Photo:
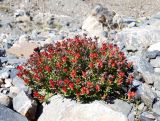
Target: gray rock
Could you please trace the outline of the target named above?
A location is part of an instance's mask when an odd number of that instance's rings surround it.
[[[157,59],[151,59],[150,62],[153,67],[160,68],[160,57],[159,56],[155,58]]]
[[[153,106],[153,107],[152,111],[159,115],[160,115],[160,101],[157,101]]]
[[[159,90],[160,92],[160,76],[155,77],[157,78],[155,82],[154,83],[154,87],[157,89],[155,90]]]
[[[156,76],[155,78],[156,75],[154,73],[144,72],[143,71],[142,76],[144,80],[147,84],[153,84],[156,80]]]
[[[139,81],[134,79],[132,84],[133,84],[134,87],[138,87],[138,86],[142,85],[142,82]]]
[[[57,95],[58,96],[54,96],[49,100],[51,100],[49,104],[43,104],[44,108],[43,107],[43,112],[39,118],[38,121],[76,121],[91,121],[89,120],[96,121],[128,121],[127,117],[123,114],[119,112],[113,110],[103,102],[99,101],[96,101],[89,104],[83,104],[77,103],[74,101],[69,100],[71,99],[63,99],[62,97]]]
[[[117,34],[117,40],[124,42],[125,45],[127,50],[132,51],[140,50],[144,50],[147,49],[148,46],[157,42],[160,42],[160,31],[159,29],[149,28],[129,28],[131,29],[126,29],[122,31]]]
[[[151,64],[143,58],[138,56],[132,56],[128,58],[129,63],[130,62],[133,62],[134,67],[137,71],[141,73],[146,72],[148,72],[153,73],[154,71],[154,70]]]
[[[140,116],[140,120],[143,121],[155,121],[155,117],[152,113],[148,112],[143,112]]]
[[[138,107],[138,110],[143,111],[145,105],[143,104],[145,103],[141,103]]]
[[[6,95],[2,93],[0,93],[0,104],[5,105],[5,106],[10,107],[11,103],[11,98]]]
[[[9,77],[10,73],[9,71],[11,70],[8,68],[2,68],[4,69],[0,70],[0,77],[1,79],[5,79]]]
[[[12,98],[16,97],[21,90],[17,87],[13,86],[11,86],[10,89],[10,91],[8,95]]]
[[[0,103],[0,121],[28,121],[27,118],[19,114],[4,106],[3,107]]]
[[[15,110],[21,114],[25,116],[29,119],[31,120],[35,120],[35,118],[37,107],[37,103],[26,95],[25,92],[21,91],[17,96],[13,98],[13,106],[14,110]]]
[[[139,94],[141,98],[145,105],[149,106],[147,107],[152,107],[154,100],[155,102],[156,96],[156,95],[152,90],[149,85],[148,85],[144,83],[145,84],[141,84],[143,85],[139,87],[138,88],[137,94]]]
[[[154,59],[158,56],[160,56],[160,51],[156,50],[152,51],[147,51],[146,53],[146,57],[150,59]]]
[[[116,99],[114,102],[114,104],[109,104],[110,107],[116,111],[122,112],[124,115],[128,116],[131,111],[132,107],[131,105],[126,102],[122,100]]]
[[[151,16],[151,19],[160,19],[160,12],[157,13]]]

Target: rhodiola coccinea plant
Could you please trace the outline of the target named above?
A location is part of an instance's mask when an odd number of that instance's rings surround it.
[[[131,73],[130,74],[132,67],[132,63],[127,62],[125,55],[119,49],[116,45],[107,43],[103,43],[99,48],[97,42],[94,42],[90,39],[82,39],[77,37],[74,39],[69,39],[58,42],[54,44],[51,44],[40,50],[36,48],[34,53],[30,57],[27,63],[22,66],[18,66],[17,68],[19,71],[18,76],[24,80],[26,84],[33,89],[33,96],[41,101],[43,101],[50,96],[58,93],[64,96],[64,97],[68,97],[74,99],[78,101],[86,102],[90,101],[104,99],[102,100],[108,99],[111,97],[122,97],[127,93],[124,88],[129,92],[128,97],[129,99],[134,96],[134,92],[129,91],[129,88],[132,83],[133,77]]]

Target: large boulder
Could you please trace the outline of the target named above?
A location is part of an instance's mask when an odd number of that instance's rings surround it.
[[[97,101],[94,102],[89,104],[83,104],[77,103],[74,101],[69,100],[71,99],[64,99],[60,96],[57,95],[52,97],[50,103],[48,104],[43,104],[44,108],[43,107],[43,112],[39,118],[38,121],[91,121],[89,120],[96,121],[127,121],[127,117],[123,114],[112,109],[103,102]]]
[[[0,103],[0,121],[28,121],[27,118],[19,114],[4,106],[3,107]]]

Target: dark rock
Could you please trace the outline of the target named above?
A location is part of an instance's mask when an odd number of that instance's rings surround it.
[[[3,107],[0,103],[0,121],[28,121],[27,118],[19,114],[4,106]]]

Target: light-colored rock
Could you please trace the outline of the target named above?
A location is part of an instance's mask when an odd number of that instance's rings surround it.
[[[19,92],[21,91],[18,87],[12,86],[10,88],[9,96],[12,98],[16,97]]]
[[[157,50],[160,51],[160,42],[156,43],[155,43],[148,48],[148,51],[153,51]]]
[[[0,93],[0,104],[5,105],[5,106],[10,107],[11,103],[11,98],[6,95],[2,93]]]
[[[156,73],[160,74],[160,68],[154,68],[155,73]]]
[[[157,101],[153,106],[153,112],[154,112],[159,115],[160,115],[160,101]]]
[[[20,57],[24,56],[25,58],[29,58],[29,57],[33,52],[33,50],[37,47],[39,46],[35,43],[26,41],[22,41],[18,43],[15,43],[11,48],[7,50],[7,53],[15,55],[18,57]]]
[[[13,106],[14,110],[15,110],[21,114],[27,117],[28,119],[32,120],[36,119],[35,118],[37,107],[37,103],[26,95],[24,91],[21,91],[17,96],[13,98]]]
[[[146,49],[151,45],[155,43],[160,42],[160,29],[150,28],[131,28],[129,29],[125,29],[117,34],[117,40],[123,42],[125,45],[127,50],[131,50],[133,51],[140,50],[144,50]]]
[[[68,99],[64,99],[60,96],[54,96],[51,98],[51,102],[48,104],[43,104],[44,108],[43,107],[43,112],[39,118],[38,121],[127,121],[127,117],[123,114],[119,112],[113,110],[108,106],[105,103],[96,101],[89,104],[80,104],[75,102]]]
[[[147,84],[153,84],[154,82],[155,80],[156,82],[156,76],[155,78],[156,75],[154,73],[144,72],[143,71],[142,76],[144,80]]]
[[[155,102],[156,96],[156,95],[152,90],[150,86],[144,83],[144,84],[141,85],[143,86],[138,87],[138,89],[137,93],[141,95],[140,96],[145,105],[149,106],[147,107],[152,107],[154,100]]]
[[[141,121],[155,121],[155,115],[154,117],[153,113],[149,112],[143,112],[140,116]]]
[[[12,86],[12,79],[5,79],[5,85],[3,85],[7,88],[8,88]]]
[[[114,99],[114,104],[109,104],[110,107],[116,111],[122,112],[124,115],[128,116],[131,111],[132,107],[132,106],[126,102],[122,100],[116,99],[115,101]]]
[[[150,62],[153,67],[160,68],[160,57],[159,56],[155,58],[157,59],[151,59]]]
[[[132,56],[128,58],[129,63],[130,62],[133,62],[134,68],[138,70],[136,71],[143,73],[144,72],[148,72],[153,73],[154,71],[154,70],[151,64],[143,58],[138,56]]]

